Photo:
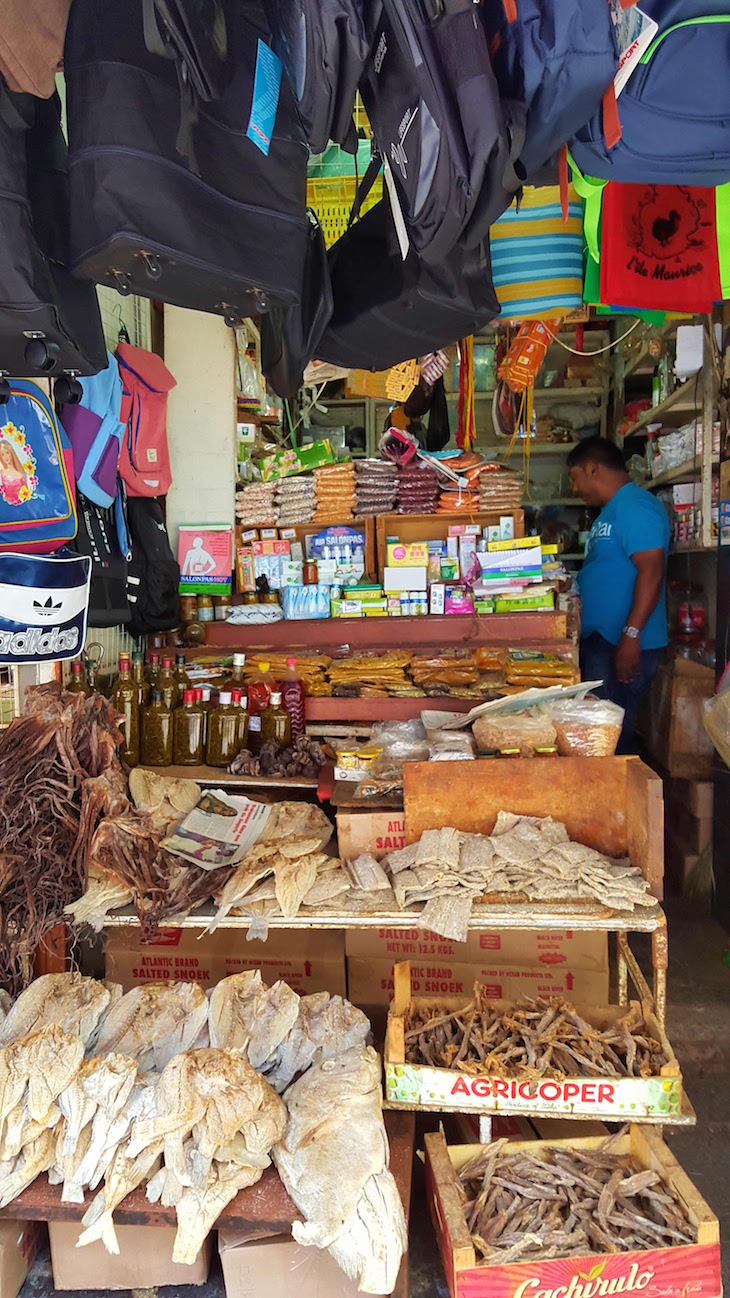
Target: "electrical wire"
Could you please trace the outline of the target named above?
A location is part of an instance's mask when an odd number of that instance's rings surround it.
[[[612,350],[617,346],[638,327],[641,321],[638,317],[626,332],[609,344],[603,347],[588,352],[575,349],[561,341],[557,335],[553,333],[544,321],[542,323],[545,330],[554,342],[568,352],[581,357],[593,357]]]

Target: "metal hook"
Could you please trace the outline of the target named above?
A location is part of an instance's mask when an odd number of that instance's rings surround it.
[[[118,341],[123,342],[130,343],[130,336],[122,314],[122,310],[121,303],[115,303],[113,310],[113,314],[117,315],[118,321]]]

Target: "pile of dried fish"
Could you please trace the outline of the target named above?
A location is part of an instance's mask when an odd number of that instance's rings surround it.
[[[146,1182],[148,1200],[176,1208],[178,1227],[172,1260],[191,1264],[219,1215],[240,1189],[256,1183],[274,1155],[286,1186],[306,1220],[293,1228],[301,1243],[329,1248],[341,1267],[367,1292],[391,1292],[406,1243],[403,1210],[388,1164],[378,1057],[366,1043],[370,1028],[367,1018],[347,1002],[324,993],[302,998],[281,982],[267,989],[257,972],[238,975],[218,983],[210,1002],[198,985],[186,983],[149,984],[121,995],[121,989],[72,974],[42,976],[10,1006],[0,1005],[0,1206],[5,1206],[45,1170],[51,1183],[61,1185],[63,1202],[84,1203],[86,1190],[98,1190],[82,1220],[81,1246],[101,1238],[109,1252],[118,1252],[112,1213],[132,1189]]]
[[[614,1152],[626,1129],[591,1149],[543,1146],[538,1152],[512,1148],[506,1139],[485,1146],[459,1173],[465,1217],[481,1265],[582,1256],[593,1253],[615,1253],[696,1243],[697,1233],[682,1205],[658,1172],[643,1168],[635,1158]]]
[[[309,738],[305,735],[300,735],[293,743],[282,751],[274,741],[263,744],[258,755],[254,755],[247,749],[243,749],[236,757],[229,768],[230,773],[256,776],[295,777],[316,778],[321,767],[335,760],[335,753],[329,746]]]
[[[637,1002],[607,1028],[598,1028],[587,1022],[564,998],[521,998],[506,1010],[493,1005],[486,996],[484,987],[476,983],[473,1000],[455,1013],[435,1008],[412,1009],[405,1024],[406,1062],[461,1070],[473,1075],[497,1075],[510,1078],[619,1077],[656,1077],[667,1060],[660,1042],[652,1037]]]
[[[339,859],[323,851],[333,833],[333,826],[322,810],[307,803],[274,803],[261,837],[245,854],[216,898],[218,908],[209,928],[212,932],[229,912],[246,915],[257,922],[256,935],[266,937],[268,919],[277,915],[294,918],[302,905],[317,906],[348,890],[350,885]]]
[[[419,842],[390,853],[383,862],[392,877],[396,901],[401,909],[407,909],[417,902],[427,903],[419,919],[422,926],[454,940],[466,941],[473,900],[478,899],[513,900],[556,901],[596,901],[615,910],[632,910],[637,906],[653,904],[646,879],[628,860],[614,861],[591,848],[570,840],[565,826],[549,817],[541,818],[500,812],[492,835],[463,834],[452,828],[425,831]]]
[[[31,980],[34,953],[47,932],[62,919],[65,905],[82,894],[86,880],[86,850],[89,819],[83,812],[99,796],[112,801],[125,795],[125,780],[115,752],[121,738],[112,706],[102,697],[63,693],[58,684],[52,683],[28,690],[24,712],[0,735],[0,984],[15,994]]]

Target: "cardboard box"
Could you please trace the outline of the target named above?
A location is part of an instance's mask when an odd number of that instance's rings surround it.
[[[715,1298],[722,1293],[718,1220],[665,1144],[651,1128],[631,1124],[626,1135],[619,1137],[613,1152],[633,1155],[642,1167],[655,1169],[685,1207],[697,1230],[698,1244],[611,1254],[593,1253],[589,1256],[547,1259],[540,1255],[528,1261],[478,1267],[473,1242],[466,1226],[456,1172],[480,1151],[477,1145],[447,1147],[443,1134],[435,1132],[425,1134],[426,1193],[451,1298],[497,1298],[505,1296],[589,1293],[593,1295],[622,1292],[635,1294],[644,1290],[662,1296],[690,1290],[696,1298]],[[573,1136],[563,1142],[542,1142],[595,1150],[606,1137]],[[540,1142],[531,1141],[526,1147],[515,1141],[513,1148],[539,1153]],[[596,1286],[588,1290],[586,1274],[591,1269]]]
[[[395,811],[349,811],[337,809],[336,814],[336,825],[339,855],[342,859],[352,860],[363,853],[370,853],[377,859],[382,859],[387,853],[405,845],[405,817],[403,812]]]
[[[713,818],[700,818],[692,814],[687,807],[675,802],[670,802],[665,807],[665,828],[667,847],[673,841],[677,842],[689,852],[699,854],[712,844],[713,828]]]
[[[473,930],[465,943],[459,943],[419,928],[349,929],[345,934],[345,955],[359,959],[404,960],[445,959],[458,964],[478,964],[524,968],[533,966],[602,972],[608,968],[608,940],[606,932],[582,930],[558,930],[552,931],[509,929],[497,930]]]
[[[393,542],[387,543],[387,562],[390,567],[397,567],[428,565],[429,545],[427,541],[409,543]]]
[[[219,1249],[225,1284],[226,1298],[283,1298],[295,1292],[297,1298],[358,1298],[358,1285],[346,1277],[327,1250],[299,1245],[289,1236],[278,1236],[262,1241],[238,1243],[233,1232],[219,1231]]]
[[[712,775],[714,749],[703,723],[705,701],[713,696],[715,688],[714,670],[686,659],[676,659],[673,664],[660,666],[653,680],[646,716],[645,740],[648,750],[670,775],[676,778],[709,782]]]
[[[488,998],[498,1000],[516,1000],[523,996],[565,996],[573,1002],[596,1005],[606,1004],[609,994],[609,970],[594,971],[557,967],[518,967],[485,962],[462,964],[439,958],[419,960],[411,958],[411,972],[413,992],[416,996],[463,997],[465,1003],[470,999],[474,982],[478,981],[485,986]],[[348,997],[352,1003],[363,1009],[391,1004],[394,987],[394,962],[390,960],[367,960],[347,957]]]
[[[76,1244],[82,1229],[79,1222],[49,1222],[49,1233],[54,1286],[59,1290],[126,1290],[149,1289],[161,1286],[198,1286],[206,1283],[212,1257],[213,1235],[209,1235],[192,1266],[172,1262],[172,1253],[176,1232],[176,1227],[126,1225],[115,1227],[121,1253],[114,1256],[108,1254],[103,1243],[98,1241],[79,1249]]]
[[[675,779],[668,782],[665,800],[667,807],[678,803],[686,807],[693,816],[702,819],[711,819],[713,815],[714,797],[714,784],[710,781],[706,781]]]
[[[124,990],[148,982],[174,980],[193,981],[208,989],[228,975],[259,968],[264,982],[270,985],[280,979],[301,994],[324,991],[345,996],[344,937],[342,931],[312,931],[272,930],[266,942],[248,941],[244,930],[220,928],[215,934],[201,936],[193,929],[163,928],[148,942],[143,942],[137,927],[109,931],[106,941],[106,976],[122,985]]]
[[[425,564],[421,566],[385,567],[383,575],[383,585],[386,593],[426,589],[427,585],[427,567]]]
[[[41,1225],[35,1222],[9,1220],[0,1222],[0,1298],[16,1298],[23,1284],[40,1247],[41,1237]]]

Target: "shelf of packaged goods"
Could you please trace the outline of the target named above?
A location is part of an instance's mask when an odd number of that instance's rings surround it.
[[[602,387],[561,387],[533,388],[533,398],[537,401],[545,401],[557,404],[561,402],[593,401],[597,402],[605,397],[607,391]],[[485,400],[493,401],[495,388],[474,391],[474,401]],[[458,401],[458,392],[447,394],[449,400]]]
[[[646,436],[647,425],[664,423],[667,419],[675,420],[696,413],[701,416],[702,406],[702,387],[694,375],[675,390],[663,401],[645,412],[623,433],[618,434],[622,440],[634,436]]]
[[[221,650],[262,653],[265,649],[290,651],[294,655],[297,649],[331,654],[346,651],[384,651],[388,649],[412,650],[497,644],[516,647],[539,646],[544,642],[565,640],[566,634],[566,616],[561,612],[533,612],[520,613],[346,618],[282,621],[260,625],[245,625],[228,622],[208,622],[206,644],[185,650],[187,659],[210,656],[211,651]]]
[[[520,538],[525,535],[523,509],[496,509],[489,510],[471,510],[458,512],[438,510],[430,514],[401,514],[393,512],[379,515],[376,520],[376,544],[378,573],[382,575],[387,559],[387,540],[396,539],[402,543],[447,540],[451,526],[477,525],[480,530],[487,525],[498,525],[503,517],[512,517],[514,538]]]
[[[649,490],[656,490],[662,487],[682,482],[690,481],[700,477],[702,472],[702,460],[699,454],[677,466],[666,470],[644,483],[645,488]],[[713,463],[713,471],[719,467],[717,463]]]

